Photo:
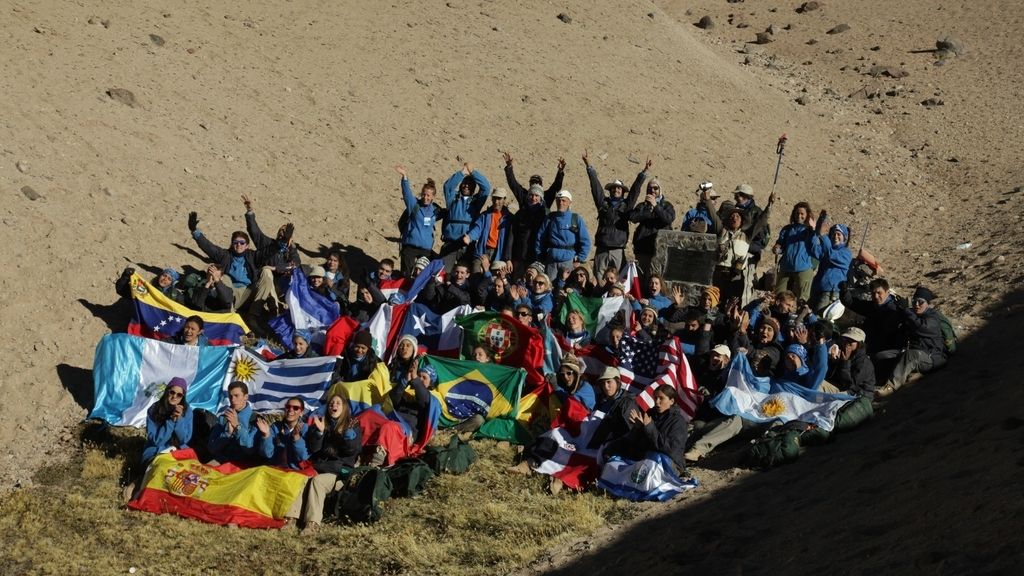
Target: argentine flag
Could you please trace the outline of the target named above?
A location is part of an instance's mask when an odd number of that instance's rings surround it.
[[[220,403],[221,385],[234,347],[180,345],[128,334],[108,334],[102,338],[96,349],[93,368],[95,405],[89,417],[103,419],[111,425],[145,427],[148,408],[159,399],[168,381],[175,377],[182,377],[188,384],[186,399],[191,407],[215,411]]]

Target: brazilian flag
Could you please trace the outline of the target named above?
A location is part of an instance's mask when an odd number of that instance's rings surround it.
[[[519,401],[527,372],[521,368],[464,360],[458,360],[427,355],[422,362],[435,368],[438,375],[438,384],[432,392],[440,402],[441,408],[440,427],[451,427],[476,415],[481,415],[487,420],[510,415],[515,416],[519,411]]]

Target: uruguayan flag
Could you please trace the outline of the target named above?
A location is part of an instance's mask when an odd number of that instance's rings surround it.
[[[837,410],[855,397],[845,394],[830,394],[806,388],[795,383],[772,378],[755,376],[745,355],[739,354],[732,361],[726,387],[712,401],[712,405],[724,415],[738,415],[748,421],[765,423],[774,421],[787,422],[794,420],[811,423],[827,431],[833,430]]]
[[[286,399],[293,396],[303,397],[308,412],[320,408],[322,395],[327,389],[333,373],[336,360],[334,356],[268,361],[242,348],[237,348],[232,355],[227,373],[222,379],[222,388],[224,392],[222,407],[227,407],[227,388],[232,381],[243,381],[249,389],[249,400],[256,412],[281,411]]]
[[[615,496],[633,501],[651,501],[664,502],[683,492],[697,487],[699,483],[695,478],[681,479],[675,471],[670,457],[658,452],[648,452],[642,460],[634,461],[613,455],[604,465],[597,486]]]
[[[191,407],[215,411],[220,403],[221,385],[234,347],[208,346],[185,346],[127,334],[108,334],[102,338],[95,351],[93,370],[95,402],[90,417],[102,419],[114,425],[141,427],[145,425],[149,407],[159,399],[168,381],[175,377],[182,377],[188,384],[186,400]]]

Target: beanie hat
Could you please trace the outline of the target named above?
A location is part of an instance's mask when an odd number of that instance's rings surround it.
[[[372,336],[368,330],[362,330],[357,332],[352,342],[353,346],[360,344],[372,349]]]
[[[417,338],[410,334],[406,334],[401,336],[396,344],[396,351],[399,344],[403,341],[409,341],[413,348],[415,356],[419,346]]]
[[[307,342],[307,344],[311,342],[311,332],[308,330],[295,330],[293,334],[292,340],[294,341],[295,338],[301,338]]]
[[[316,277],[322,277],[326,276],[326,272],[323,266],[318,265],[311,268],[307,276],[311,278]]]
[[[429,364],[421,364],[419,371],[427,374],[430,380],[427,384],[431,387],[436,386],[438,379],[438,374],[436,368]]]
[[[535,263],[530,264],[529,268],[533,269],[539,274],[544,274],[545,272],[545,267],[542,263],[538,262],[533,262]]]
[[[775,318],[768,316],[763,316],[760,322],[762,324],[766,324],[772,327],[776,336],[778,336],[781,332],[780,324]]]
[[[539,184],[533,184],[529,187],[528,194],[535,195],[543,197],[543,187]],[[532,182],[532,177],[531,180]]]
[[[796,343],[789,345],[786,350],[787,353],[792,353],[799,357],[802,364],[806,364],[808,355],[807,350],[803,345]]]
[[[176,283],[180,280],[180,273],[176,270],[169,268],[165,268],[167,269],[162,270],[162,274],[166,274],[171,277],[173,282]]]
[[[912,299],[922,299],[929,303],[935,298],[934,293],[927,288],[920,285],[913,293]]]
[[[720,289],[715,286],[708,286],[703,289],[703,295],[709,295],[711,299],[712,303],[712,308],[717,307],[720,302]]]
[[[187,392],[188,384],[184,378],[178,377],[172,377],[167,383],[165,389],[174,386],[181,388],[183,393]]]
[[[414,267],[422,269],[426,269],[430,262],[429,258],[425,256],[421,256],[415,260]]]

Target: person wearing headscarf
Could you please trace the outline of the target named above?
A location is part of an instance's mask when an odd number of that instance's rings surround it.
[[[820,261],[811,286],[811,309],[819,312],[833,302],[840,300],[840,285],[846,281],[853,256],[849,247],[850,233],[846,225],[837,223],[829,228],[827,236],[823,233],[828,220],[826,211],[822,210],[819,215],[816,228],[817,234],[812,238],[811,249],[812,256]]]

